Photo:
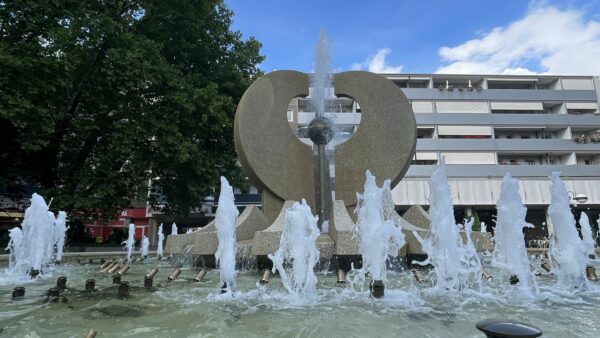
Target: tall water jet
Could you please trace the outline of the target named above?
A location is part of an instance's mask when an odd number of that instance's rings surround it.
[[[295,202],[290,209],[285,210],[284,228],[280,240],[280,244],[278,249],[273,255],[269,254],[268,257],[273,263],[272,272],[279,271],[283,285],[292,295],[301,296],[304,298],[312,298],[316,297],[316,290],[317,278],[314,272],[314,268],[319,259],[319,252],[316,246],[316,240],[319,235],[319,229],[317,225],[317,217],[313,216],[310,208],[303,199],[301,203]],[[290,265],[289,269],[283,267]]]
[[[215,257],[219,265],[220,279],[220,286],[222,291],[235,292],[235,279],[236,273],[235,269],[236,247],[236,237],[235,228],[236,222],[239,212],[235,204],[233,190],[229,184],[225,177],[220,177],[221,189],[216,213],[215,224],[217,232],[218,246]]]
[[[592,234],[592,230],[590,225],[588,216],[585,212],[581,212],[579,222],[581,230],[582,238],[583,245],[588,256],[595,255],[595,241]]]
[[[125,245],[127,249],[127,260],[131,260],[132,257],[135,240],[134,241],[135,229],[135,225],[131,223],[128,227],[128,239],[122,243],[126,244]]]
[[[62,258],[67,228],[66,223],[66,218],[67,216],[65,211],[59,211],[54,224],[54,241],[53,241],[56,246],[56,255],[55,259],[57,263],[61,262]]]
[[[329,221],[332,220],[332,205],[333,207],[331,184],[331,176],[329,170],[329,162],[326,155],[327,145],[334,137],[333,125],[330,119],[325,116],[325,112],[327,103],[332,97],[331,93],[332,85],[330,67],[330,41],[323,29],[320,32],[319,38],[315,52],[314,73],[310,78],[310,86],[312,90],[310,94],[310,101],[315,113],[315,118],[309,123],[308,130],[309,137],[314,144],[313,150],[315,157],[315,162],[314,171],[315,177],[316,207],[319,225],[322,230],[328,227]]]
[[[14,272],[18,272],[17,267],[19,263],[23,261],[23,254],[21,245],[22,243],[23,234],[21,228],[16,227],[9,230],[9,236],[10,240],[5,250],[10,250],[9,263],[9,270]]]
[[[583,287],[586,283],[585,271],[588,258],[587,251],[580,238],[576,228],[576,223],[570,207],[570,200],[565,186],[559,176],[560,172],[553,172],[550,178],[551,202],[548,209],[548,213],[552,221],[554,230],[551,236],[550,247],[549,251],[553,269],[558,279],[557,283],[564,287]]]
[[[44,262],[50,262],[52,258],[53,254],[54,247],[55,241],[54,242],[55,236],[55,223],[56,219],[54,213],[48,210],[47,217],[46,226],[43,228],[45,232],[44,237],[45,235],[44,242]]]
[[[178,233],[178,229],[176,223],[172,223],[171,231],[171,235],[177,235]]]
[[[527,209],[523,204],[519,191],[519,182],[511,176],[510,172],[507,172],[503,178],[501,185],[501,192],[500,197],[497,203],[497,218],[494,237],[495,247],[492,258],[492,264],[501,268],[507,271],[513,275],[517,276],[521,290],[528,290],[531,286],[535,286],[535,280],[530,268],[530,263],[527,254],[523,230],[524,227],[531,227],[533,226],[525,221]]]
[[[358,216],[358,220],[353,229],[354,235],[358,240],[359,244],[359,250],[362,256],[363,267],[361,272],[364,274],[369,273],[374,281],[378,281],[383,283],[386,279],[386,261],[389,256],[397,256],[400,249],[404,246],[405,242],[404,236],[400,228],[396,225],[392,216],[395,212],[393,209],[393,200],[391,211],[389,200],[391,197],[390,180],[386,180],[380,189],[377,185],[375,177],[367,169],[363,195],[357,192],[357,203],[356,212]]]
[[[26,209],[22,225],[23,239],[21,242],[22,260],[17,262],[15,266],[17,273],[23,273],[28,271],[34,277],[41,273],[41,268],[51,260],[51,251],[48,253],[48,242],[52,242],[53,235],[54,217],[50,218],[48,208],[43,198],[34,192],[31,199],[31,205]]]
[[[144,235],[141,242],[141,254],[142,258],[147,258],[148,254],[149,246],[149,239]]]
[[[156,253],[158,257],[162,257],[163,255],[163,247],[164,237],[163,228],[163,224],[161,223],[158,229],[158,235],[157,233],[158,239],[157,249]]]
[[[430,237],[423,239],[416,231],[412,232],[428,256],[424,262],[412,261],[420,265],[432,264],[436,280],[436,288],[440,290],[458,290],[468,287],[473,283],[481,286],[481,278],[480,274],[481,264],[473,244],[470,238],[473,219],[465,224],[467,243],[463,244],[459,231],[459,226],[455,222],[450,187],[447,179],[445,162],[442,158],[441,164],[433,171],[429,184],[430,190],[429,200],[430,204],[429,214],[431,223]]]

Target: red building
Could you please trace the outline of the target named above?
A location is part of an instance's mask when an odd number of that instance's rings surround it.
[[[130,208],[122,210],[118,220],[112,221],[105,223],[99,220],[86,224],[86,226],[90,232],[96,239],[99,242],[105,241],[115,228],[122,229],[126,231],[129,224],[132,223],[135,225],[135,239],[140,239],[144,235],[149,237],[149,218],[146,217],[146,208]]]

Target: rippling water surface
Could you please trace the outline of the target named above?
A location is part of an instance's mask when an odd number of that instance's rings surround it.
[[[238,291],[234,296],[218,294],[218,271],[211,271],[201,283],[191,282],[197,270],[184,268],[179,280],[167,284],[166,279],[172,269],[168,262],[152,259],[134,265],[122,279],[130,282],[130,298],[119,299],[110,275],[99,273],[99,264],[65,265],[48,269],[43,279],[34,281],[19,280],[0,271],[0,337],[83,337],[92,328],[99,332],[99,337],[191,337],[236,336],[252,337],[361,336],[376,337],[391,336],[414,337],[484,337],[473,325],[479,320],[496,317],[510,318],[533,324],[544,330],[544,337],[600,337],[600,285],[593,283],[585,290],[560,290],[554,287],[555,277],[548,275],[537,277],[540,289],[536,295],[527,295],[508,285],[508,276],[496,269],[486,268],[494,278],[491,282],[486,282],[482,290],[464,290],[460,292],[439,292],[432,289],[430,283],[416,284],[409,272],[389,272],[385,297],[382,301],[370,298],[367,291],[336,287],[333,273],[318,273],[319,301],[309,301],[289,296],[277,277],[272,278],[267,290],[256,285],[260,275],[255,270],[238,273]],[[60,275],[67,276],[69,288],[60,302],[46,303],[45,294]],[[143,289],[143,275],[158,263],[161,271],[155,278],[153,291]],[[21,300],[11,300],[11,289],[18,285],[26,286],[26,296]],[[95,278],[97,291],[90,294],[81,291],[87,278]],[[593,264],[600,270],[600,261]]]

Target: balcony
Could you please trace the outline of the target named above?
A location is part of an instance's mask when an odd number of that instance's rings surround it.
[[[519,101],[596,101],[597,98],[595,90],[530,90],[508,89],[488,89],[469,91],[466,90],[462,91],[455,90],[451,91],[444,90],[440,90],[436,88],[401,88],[409,100],[476,100]]]

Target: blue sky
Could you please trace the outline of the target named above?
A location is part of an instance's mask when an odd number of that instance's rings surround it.
[[[267,56],[261,67],[266,72],[279,69],[311,70],[314,48],[320,28],[324,28],[332,41],[332,68],[337,71],[361,69],[383,72],[429,73],[434,72],[459,73],[569,73],[600,74],[600,1],[522,1],[512,0],[444,1],[440,0],[406,1],[353,1],[225,0],[234,13],[233,29],[240,30],[245,37],[253,36],[263,43],[262,54]]]

